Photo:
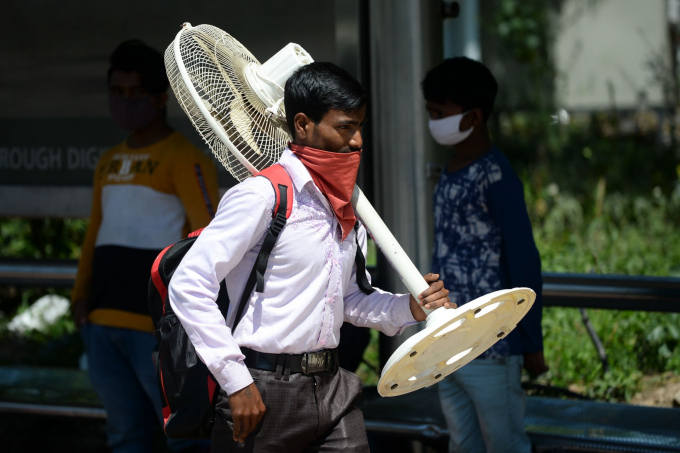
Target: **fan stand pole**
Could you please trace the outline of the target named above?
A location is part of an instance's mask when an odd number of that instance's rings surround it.
[[[417,300],[419,295],[429,287],[429,285],[407,255],[358,186],[355,185],[351,201],[356,212],[366,227],[380,249],[397,273],[402,281],[413,296]],[[423,308],[423,309],[428,316],[434,311]]]

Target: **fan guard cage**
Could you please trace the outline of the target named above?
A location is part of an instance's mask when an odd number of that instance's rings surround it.
[[[247,83],[244,72],[249,64],[260,65],[259,61],[239,42],[226,32],[210,25],[186,26],[178,37],[180,57],[193,87],[214,121],[213,124],[220,128],[232,144],[255,169],[261,170],[276,163],[286,145],[291,139],[285,122],[269,119],[265,109],[267,108]],[[176,60],[174,40],[165,51],[165,66],[172,89],[180,105],[204,140],[217,158],[239,182],[253,175],[234,155],[217,135],[197,105],[182,76]]]

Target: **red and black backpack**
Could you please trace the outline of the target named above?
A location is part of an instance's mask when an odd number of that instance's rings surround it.
[[[171,438],[209,438],[213,422],[215,397],[218,385],[208,369],[198,356],[182,325],[168,302],[167,291],[174,272],[201,232],[202,228],[163,250],[156,259],[152,267],[148,290],[149,307],[158,343],[152,354],[160,387],[165,434]],[[293,187],[288,173],[277,163],[256,175],[266,177],[272,184],[276,196],[273,211],[272,221],[241,298],[232,332],[236,329],[252,291],[264,292],[264,276],[269,256],[292,210],[293,198]],[[222,314],[226,318],[229,302],[226,286],[222,280],[216,302]]]

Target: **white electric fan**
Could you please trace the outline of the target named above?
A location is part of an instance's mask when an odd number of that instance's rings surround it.
[[[240,181],[277,162],[281,153],[291,139],[285,120],[283,100],[285,81],[300,67],[314,61],[300,45],[290,43],[262,65],[244,46],[226,32],[209,25],[192,26],[186,22],[165,54],[166,69],[173,90],[181,106],[220,162]],[[455,309],[424,310],[428,314],[425,328],[405,341],[390,358],[383,370],[377,389],[382,396],[398,396],[433,384],[479,355],[512,330],[527,312],[535,300],[535,293],[529,287],[493,292]],[[356,212],[411,294],[416,297],[429,286],[359,188],[355,186],[352,202]]]

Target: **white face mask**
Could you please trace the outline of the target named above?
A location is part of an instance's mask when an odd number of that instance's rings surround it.
[[[459,129],[462,118],[469,112],[466,112],[444,118],[435,120],[430,119],[428,124],[431,135],[436,142],[442,145],[455,145],[465,140],[473,131],[475,127],[471,127],[467,130],[462,132]]]

